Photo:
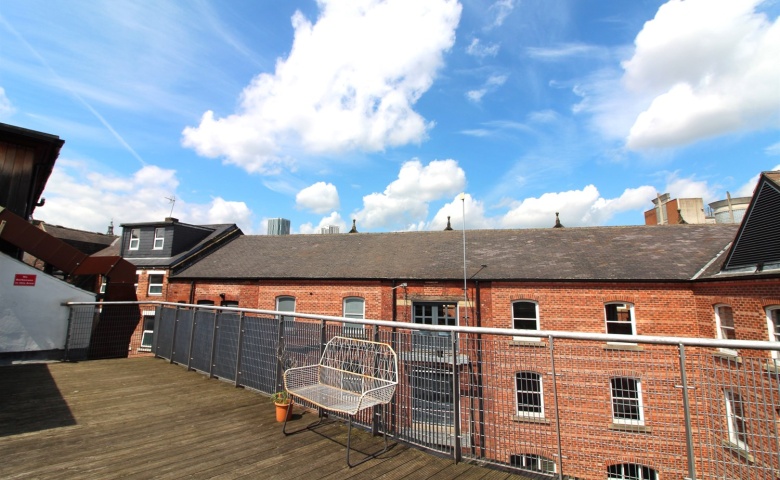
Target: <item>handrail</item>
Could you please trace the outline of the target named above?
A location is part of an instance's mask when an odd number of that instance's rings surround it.
[[[293,317],[337,322],[380,326],[447,333],[453,332],[486,335],[494,335],[518,337],[549,337],[561,339],[611,342],[622,343],[668,345],[679,346],[710,347],[736,349],[771,350],[780,350],[780,342],[749,340],[730,340],[684,337],[640,335],[606,334],[583,332],[544,330],[535,330],[531,331],[502,328],[439,326],[396,321],[348,318],[344,317],[282,311],[181,303],[157,301],[146,301],[126,302],[64,302],[63,306],[91,306],[152,304],[156,305],[205,309],[233,312],[255,313],[265,315]]]

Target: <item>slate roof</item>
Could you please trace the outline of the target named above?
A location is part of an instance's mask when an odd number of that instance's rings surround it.
[[[727,248],[737,232],[738,225],[669,225],[651,226],[561,228],[510,230],[467,230],[466,235],[467,274],[471,276],[486,265],[474,278],[483,280],[590,281],[683,281],[691,279]],[[265,236],[242,236],[176,274],[175,278],[221,279],[357,279],[442,280],[463,278],[463,243],[462,231],[449,231],[349,234]]]
[[[89,255],[107,248],[119,238],[118,236],[80,230],[41,222],[40,227],[46,232],[52,236],[61,240]]]
[[[212,244],[236,235],[241,235],[244,233],[234,224],[213,224],[209,225],[197,225],[200,227],[214,230],[209,235],[189,249],[177,255],[171,257],[149,258],[124,258],[138,267],[147,268],[168,268],[175,267],[182,263],[187,261],[210,248]],[[120,255],[120,242],[116,242],[115,244],[95,254],[95,256],[111,256]]]

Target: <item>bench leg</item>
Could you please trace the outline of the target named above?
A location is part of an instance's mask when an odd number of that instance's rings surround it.
[[[294,434],[302,431],[307,430],[318,425],[322,423],[323,419],[323,409],[318,409],[319,413],[319,417],[318,421],[310,424],[304,427],[294,431],[290,432],[286,431],[287,421],[291,415],[287,416],[283,424],[283,433],[285,436]]]
[[[348,430],[347,448],[346,457],[347,464],[349,468],[359,465],[384,453],[388,451],[388,447],[387,432],[383,430],[384,444],[384,448],[382,450],[366,456],[366,457],[359,461],[355,463],[350,463],[351,439],[351,434],[353,415],[349,415]]]

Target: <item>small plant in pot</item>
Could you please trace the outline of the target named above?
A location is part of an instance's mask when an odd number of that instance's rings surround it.
[[[291,417],[292,411],[292,399],[287,391],[279,391],[272,394],[271,399],[276,406],[276,420],[279,422],[283,422]]]

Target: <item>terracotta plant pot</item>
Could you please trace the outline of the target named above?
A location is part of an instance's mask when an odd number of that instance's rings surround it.
[[[277,422],[284,422],[286,418],[288,421],[292,416],[292,403],[275,403],[276,409],[276,418]]]

